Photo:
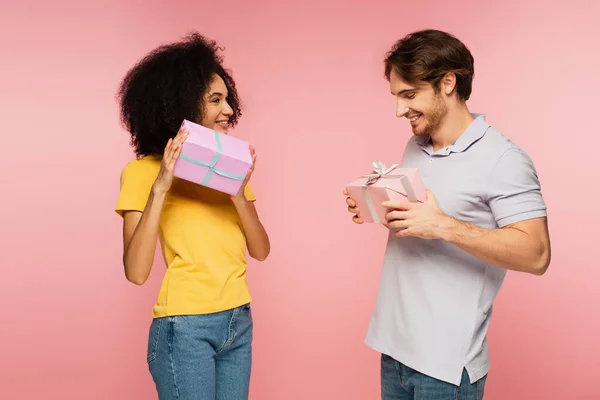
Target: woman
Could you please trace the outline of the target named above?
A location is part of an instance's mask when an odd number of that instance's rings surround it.
[[[122,121],[130,133],[137,158],[128,163],[121,175],[121,190],[115,210],[123,217],[124,262],[125,274],[129,281],[141,286],[148,278],[154,258],[156,243],[159,238],[167,268],[153,313],[149,334],[147,360],[160,400],[219,399],[228,400],[247,399],[251,371],[252,319],[250,307],[251,298],[246,280],[246,253],[258,260],[264,260],[270,252],[269,239],[254,207],[255,195],[247,184],[254,169],[256,154],[252,148],[253,165],[237,195],[232,196],[174,177],[172,171],[188,132],[179,129],[184,118],[223,133],[236,124],[241,115],[240,104],[233,79],[223,67],[216,43],[194,33],[180,42],[159,47],[144,58],[126,75],[119,92]]]

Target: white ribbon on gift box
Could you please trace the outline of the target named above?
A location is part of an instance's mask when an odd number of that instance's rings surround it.
[[[388,179],[400,179],[403,186],[406,192],[406,196],[410,202],[416,202],[417,198],[409,178],[406,174],[398,175],[387,175],[397,168],[400,164],[394,164],[387,168],[384,163],[380,161],[374,161],[372,164],[373,173],[361,176],[368,179],[362,186],[362,191],[372,218],[374,223],[381,223],[371,196],[368,190],[368,186],[376,182],[381,178]]]

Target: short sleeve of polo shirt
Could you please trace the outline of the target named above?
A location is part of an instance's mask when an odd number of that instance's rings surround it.
[[[541,192],[541,187],[535,167],[531,159],[522,149],[512,148],[503,153],[493,169],[488,182],[488,203],[499,228],[522,221],[547,216],[546,205]]]

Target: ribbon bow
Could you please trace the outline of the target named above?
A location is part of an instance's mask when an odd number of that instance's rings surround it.
[[[383,162],[379,161],[374,161],[372,164],[373,173],[362,176],[367,178],[366,186],[376,182],[381,178],[392,178],[392,176],[388,176],[389,173],[398,167],[398,164],[393,164],[388,168]]]

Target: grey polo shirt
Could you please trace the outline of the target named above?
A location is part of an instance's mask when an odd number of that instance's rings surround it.
[[[460,384],[463,368],[467,369],[472,383],[487,375],[489,364],[486,336],[492,313],[492,303],[500,288],[507,270],[487,264],[444,240],[426,240],[410,237],[398,238],[390,231],[375,308],[365,341],[369,346],[428,376],[456,385]],[[546,208],[535,167],[526,153],[487,123],[483,115],[474,115],[475,120],[454,144],[435,152],[428,136],[413,137],[409,140],[402,159],[402,167],[417,167],[425,185],[434,195],[443,213],[465,222],[491,229],[534,218],[546,216]]]

